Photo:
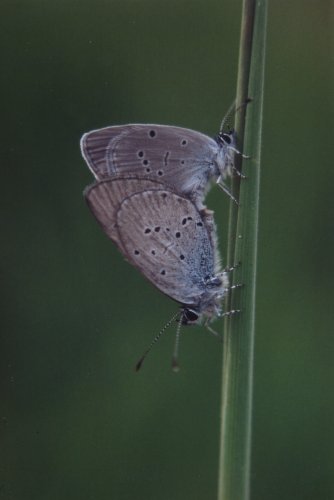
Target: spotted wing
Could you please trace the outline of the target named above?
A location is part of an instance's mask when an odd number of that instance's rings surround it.
[[[98,182],[86,188],[84,192],[84,196],[91,211],[108,237],[112,239],[124,254],[119,236],[116,223],[117,212],[124,199],[139,191],[147,189],[161,189],[164,185],[153,179],[141,179],[134,176],[115,176],[113,178]]]
[[[95,177],[100,180],[115,174],[134,174],[142,176],[150,175],[171,185],[180,193],[202,195],[210,177],[219,174],[215,162],[219,147],[216,141],[205,135],[192,130],[173,126],[136,124],[136,125],[113,126],[97,130],[84,134],[81,141],[81,151]]]
[[[133,265],[160,290],[181,304],[197,304],[206,289],[205,282],[214,275],[215,267],[215,254],[205,221],[201,216],[195,205],[188,199],[166,189],[146,190],[128,197],[121,204],[117,213],[117,226],[124,254]]]

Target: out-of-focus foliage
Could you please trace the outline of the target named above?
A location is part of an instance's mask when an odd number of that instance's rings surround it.
[[[93,180],[79,153],[79,138],[84,131],[108,125],[133,122],[177,124],[215,135],[223,114],[234,98],[239,37],[240,5],[232,1],[71,1],[65,2],[9,0],[2,5],[0,38],[2,50],[1,93],[2,236],[1,253],[2,278],[1,415],[2,439],[0,498],[20,500],[97,499],[152,499],[166,500],[215,498],[217,483],[221,347],[203,328],[185,328],[181,341],[181,373],[171,373],[170,364],[175,328],[171,328],[151,354],[139,375],[132,368],[149,341],[174,313],[176,306],[158,292],[127,264],[92,219],[80,192]],[[256,352],[252,490],[254,500],[333,499],[333,306],[333,73],[330,69],[332,19],[329,1],[298,2],[271,2],[269,12],[263,147]],[[208,206],[215,209],[224,257],[228,200],[217,188],[209,194]]]

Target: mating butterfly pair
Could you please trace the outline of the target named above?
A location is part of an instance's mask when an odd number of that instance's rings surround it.
[[[85,190],[84,195],[90,209],[107,235],[117,246],[127,260],[161,291],[182,305],[181,310],[168,324],[177,317],[179,322],[174,357],[174,366],[176,366],[178,340],[181,324],[199,323],[203,318],[206,324],[212,319],[221,315],[221,302],[228,285],[227,273],[221,270],[216,241],[216,232],[212,213],[206,209],[203,203],[205,193],[211,180],[215,179],[225,192],[230,194],[223,181],[234,171],[234,153],[237,152],[234,132],[221,133],[214,139],[195,131],[179,127],[156,125],[125,125],[108,127],[84,134],[81,141],[82,154],[97,181]],[[137,366],[141,365],[146,353]]]

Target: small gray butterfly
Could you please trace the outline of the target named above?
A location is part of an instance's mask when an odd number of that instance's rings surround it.
[[[199,211],[194,202],[188,198],[154,179],[115,176],[87,187],[84,195],[91,211],[105,232],[116,244],[126,259],[144,275],[154,286],[181,305],[181,312],[179,316],[179,324],[187,325],[202,322],[206,324],[221,314],[221,302],[228,286],[227,272],[221,271],[217,249],[214,224],[212,214],[205,210]]]
[[[192,199],[199,209],[203,208],[203,199],[210,180],[215,178],[219,186],[236,202],[223,181],[234,172],[238,173],[234,166],[234,153],[241,154],[236,148],[236,138],[234,130],[223,132],[223,124],[217,137],[213,139],[199,132],[184,128],[174,126],[141,124],[128,124],[130,125],[112,126],[92,131],[84,134],[81,140],[81,148],[82,154],[92,172],[98,181],[115,175],[134,174],[139,177],[152,177],[171,186],[178,192]]]

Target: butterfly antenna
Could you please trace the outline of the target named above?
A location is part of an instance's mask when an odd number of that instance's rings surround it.
[[[135,367],[135,371],[139,371],[145,359],[152,348],[164,333],[167,329],[178,316],[181,313],[178,311],[164,326],[159,332],[153,340],[147,349],[137,363]],[[182,318],[182,313],[181,315],[181,320]]]
[[[178,372],[180,367],[179,368],[178,357],[179,351],[180,335],[182,322],[183,314],[181,314],[178,323],[176,333],[172,362],[172,368],[174,372]]]
[[[220,130],[220,134],[222,134],[227,124],[227,128],[231,131],[233,127],[231,125],[230,119],[233,117],[236,111],[236,100],[234,100],[230,106],[225,114],[221,123]]]
[[[237,112],[248,104],[253,99],[247,98],[244,102],[237,107],[236,106],[236,100],[234,100],[225,115],[221,123],[220,129],[220,133],[221,135],[226,127],[231,132],[233,129],[231,122],[232,117],[234,117]]]

